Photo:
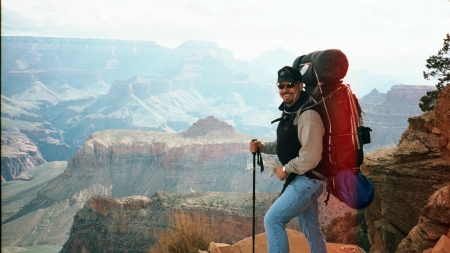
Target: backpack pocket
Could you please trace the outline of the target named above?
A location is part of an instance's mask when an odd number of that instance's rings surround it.
[[[359,172],[359,169],[341,169],[337,171],[334,177],[330,178],[327,183],[327,191],[350,207],[356,209],[362,209],[370,205],[373,200],[374,196],[374,189],[371,183],[365,175]]]

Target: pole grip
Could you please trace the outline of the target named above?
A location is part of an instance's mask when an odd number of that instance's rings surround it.
[[[257,139],[252,139],[252,142],[257,141]],[[255,153],[257,152],[252,152],[253,155],[257,154]],[[259,149],[258,147],[257,149]]]
[[[253,156],[253,192],[252,201],[253,206],[252,229],[252,253],[255,253],[255,235],[256,219],[255,210],[256,210],[255,206],[256,194],[255,196],[256,190],[256,152],[252,152]],[[252,139],[252,142],[257,141],[257,139]],[[257,151],[259,149],[258,147]]]

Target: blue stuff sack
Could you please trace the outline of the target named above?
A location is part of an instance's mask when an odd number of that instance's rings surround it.
[[[341,169],[336,172],[335,176],[329,179],[327,185],[327,191],[350,207],[354,209],[363,209],[370,205],[373,200],[374,196],[374,190],[372,185],[368,178],[357,169],[354,170],[350,169]]]

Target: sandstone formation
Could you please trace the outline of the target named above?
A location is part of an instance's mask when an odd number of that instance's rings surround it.
[[[253,240],[251,236],[242,240],[231,245],[220,243],[211,242],[208,251],[200,251],[200,253],[253,253]],[[308,242],[304,234],[294,230],[287,229],[288,241],[289,239],[290,252],[294,252],[309,253],[310,249]],[[365,253],[365,251],[359,247],[354,245],[345,245],[341,244],[327,243],[328,253]],[[267,242],[265,233],[255,235],[255,252],[267,252]]]
[[[170,218],[177,211],[183,211],[185,215],[191,215],[195,217],[205,216],[211,224],[206,224],[217,229],[225,241],[229,242],[238,241],[235,239],[248,237],[252,227],[251,208],[251,195],[213,193],[179,195],[175,194],[157,193],[151,198],[139,196],[119,198],[114,198],[106,196],[95,196],[88,200],[82,209],[76,213],[69,238],[62,248],[61,253],[68,252],[96,252],[100,249],[104,249],[110,252],[148,252],[155,244],[159,233],[171,227]],[[257,212],[258,233],[262,233],[262,216],[270,204],[260,205]],[[242,201],[240,205],[236,200]],[[265,196],[272,199],[270,195]],[[262,198],[263,194],[258,196]]]
[[[152,242],[152,225],[156,222],[156,216],[151,213],[147,213],[147,207],[152,204],[153,200],[144,197],[140,198],[137,197],[133,198],[113,199],[105,196],[101,197],[92,197],[86,204],[86,207],[77,212],[74,219],[74,224],[71,230],[71,236],[61,251],[62,252],[71,252],[75,253],[82,252],[97,252],[101,247],[103,251],[112,252],[125,252],[129,251],[136,252],[146,252],[149,248]],[[121,248],[116,247],[121,244]]]
[[[25,134],[18,132],[12,132],[2,131],[1,134],[1,178],[2,182],[16,179],[20,179],[17,177],[23,172],[46,162],[42,156],[40,152],[34,142],[27,138]],[[28,178],[20,178],[25,180]]]
[[[433,253],[437,252],[448,253],[450,252],[450,230],[449,233],[446,235],[442,235],[436,244],[434,248],[426,249],[428,250],[423,251],[423,253]]]
[[[159,192],[150,198],[139,196],[116,198],[105,196],[92,196],[75,215],[69,238],[62,248],[61,253],[96,252],[100,249],[105,249],[109,252],[147,252],[154,247],[162,230],[172,228],[171,217],[176,212],[182,211],[184,215],[193,216],[198,221],[201,216],[209,229],[213,229],[219,234],[222,241],[232,245],[230,251],[222,248],[220,252],[251,252],[251,244],[252,222],[252,194],[224,193],[206,193],[172,194]],[[267,244],[263,230],[263,216],[277,196],[276,194],[257,194],[258,201],[256,209],[256,235],[255,252],[263,252],[267,250]],[[303,234],[291,229],[296,227],[297,222],[293,221],[287,225],[293,252],[309,252],[309,245]],[[328,243],[330,252],[341,253],[360,253],[365,251],[356,246]]]
[[[443,89],[435,106],[434,112],[435,116],[435,125],[441,134],[439,141],[439,147],[442,154],[450,161],[450,102],[450,85],[446,85]]]
[[[417,224],[423,208],[427,205],[429,197],[439,189],[449,184],[450,180],[450,163],[439,151],[440,131],[436,129],[433,110],[416,117],[409,118],[409,127],[403,134],[398,146],[379,150],[365,155],[365,163],[362,168],[364,173],[369,177],[375,187],[375,198],[373,202],[366,210],[366,217],[368,225],[368,234],[371,245],[371,252],[395,252],[399,244]]]
[[[436,245],[436,251],[429,250],[432,252],[439,252],[439,248],[445,245],[450,252],[450,238],[447,237],[446,234],[450,235],[450,181],[449,184],[441,188],[429,197],[427,205],[422,210],[420,215],[418,224],[411,230],[406,238],[402,240],[397,251],[398,253],[411,252],[422,252],[426,249]],[[449,141],[450,137],[450,86],[446,85],[442,91],[436,104],[434,111],[434,122],[430,121],[424,124],[430,132],[440,135],[438,145],[441,154],[450,162],[450,145]],[[449,173],[450,169],[449,167],[447,173]]]
[[[441,188],[430,197],[426,206],[422,210],[418,224],[410,231],[408,235],[400,244],[396,253],[418,252],[422,252],[427,249],[432,248],[436,245],[441,236],[446,235],[450,232],[450,184]]]

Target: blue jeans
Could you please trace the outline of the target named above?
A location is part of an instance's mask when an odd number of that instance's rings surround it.
[[[264,218],[264,224],[268,245],[268,253],[289,253],[289,245],[287,235],[285,228],[286,224],[292,219],[297,217],[300,229],[308,240],[311,249],[311,253],[327,253],[327,247],[325,239],[322,233],[320,224],[318,218],[318,204],[317,200],[323,190],[322,180],[309,179],[307,176],[297,176],[289,185],[284,192],[274,203],[267,212]]]

